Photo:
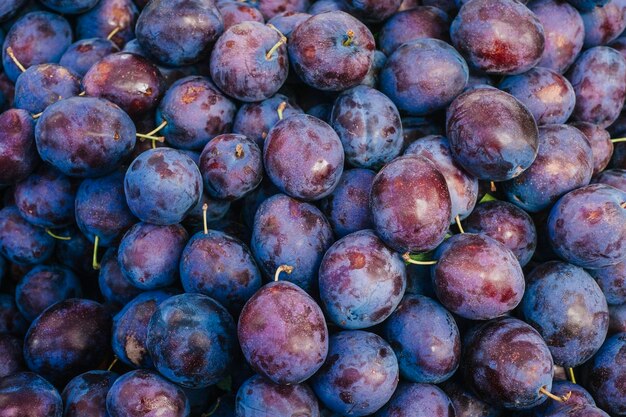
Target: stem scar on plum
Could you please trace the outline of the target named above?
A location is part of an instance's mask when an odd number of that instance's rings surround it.
[[[288,274],[290,274],[293,272],[294,268],[294,267],[287,265],[280,265],[277,269],[275,273],[274,280],[275,282],[279,281],[279,277],[282,272],[284,272]]]
[[[355,34],[353,30],[348,30],[346,34],[346,37],[342,44],[347,47],[351,45],[353,45],[352,44],[354,40]]]
[[[243,146],[242,144],[237,144],[236,147],[235,152],[235,156],[237,159],[241,159],[244,155],[244,151]]]

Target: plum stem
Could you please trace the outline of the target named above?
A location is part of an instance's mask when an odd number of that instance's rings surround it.
[[[214,406],[211,410],[207,412],[202,414],[201,417],[209,417],[214,414],[218,409],[221,403],[221,401],[222,397],[218,397],[216,402]]]
[[[408,263],[416,265],[428,266],[429,265],[436,265],[438,261],[434,260],[428,261],[420,261],[412,259],[410,255],[410,252],[407,252],[402,255],[403,260]]]
[[[262,132],[262,135],[261,136],[264,141],[267,137],[268,133],[266,132]]]
[[[571,397],[572,391],[568,392],[568,394],[562,396],[558,396],[553,394],[549,391],[547,390],[545,386],[543,386],[540,390],[539,389],[540,393],[556,401],[561,402],[566,402]]]
[[[111,371],[118,361],[118,357],[116,356],[114,356],[114,358],[110,365],[108,366],[107,371]]]
[[[99,240],[99,236],[96,235],[94,239],[94,245],[92,262],[92,266],[94,270],[100,270],[101,265],[98,261],[98,252]]]
[[[243,146],[242,144],[238,144],[236,145],[235,154],[236,158],[239,159],[243,157],[244,155],[244,151]]]
[[[81,96],[81,97],[86,95],[86,93],[87,92],[83,91],[77,95],[80,96]]]
[[[8,55],[21,72],[25,72],[27,70],[17,58],[14,53],[11,47],[7,47],[6,51]]]
[[[286,265],[282,265],[278,267],[275,273],[274,280],[275,282],[279,281],[279,277],[281,273],[282,272],[286,272],[284,273],[290,274],[292,273],[294,269],[292,266]]]
[[[278,49],[282,45],[286,44],[287,43],[287,39],[274,25],[270,24],[266,25],[278,33],[280,37],[279,41],[267,52],[265,57],[267,61],[271,60],[273,55]]]
[[[44,113],[42,112],[35,114],[32,115],[32,118],[36,120],[41,117],[41,115]]]
[[[153,136],[167,126],[168,123],[165,119],[161,124],[151,131],[147,133],[146,134],[146,135]]]
[[[455,221],[459,230],[461,234],[465,234],[464,228],[463,227],[461,223],[460,216],[456,214]]]
[[[625,209],[626,209],[626,202],[624,202],[620,204],[621,207]]]
[[[352,45],[354,38],[355,34],[353,30],[348,30],[346,34],[347,35],[345,40],[344,40],[342,44],[347,47],[351,45]]]
[[[284,101],[280,103],[277,109],[279,120],[283,120],[284,116],[283,117],[283,113],[287,106],[287,103]]]
[[[574,372],[574,369],[570,367],[571,368],[567,368],[568,373],[570,378],[570,381],[575,384],[577,383],[576,380]]]
[[[626,137],[622,138],[619,138],[611,139],[612,144],[613,143],[617,143],[626,142]]]
[[[496,186],[494,181],[491,181],[490,184],[490,188],[491,192],[496,192],[497,190]]]
[[[154,136],[146,134],[136,133],[136,136],[141,139],[148,139],[153,141],[157,141],[163,143],[165,140],[166,139],[162,136]]]
[[[107,40],[111,40],[122,28],[118,26],[116,26],[107,36],[106,38]]]
[[[203,217],[203,222],[204,234],[207,235],[208,233],[207,213],[208,209],[208,204],[206,203],[204,203],[202,207]]]
[[[68,241],[71,240],[71,237],[59,236],[54,233],[48,228],[45,229],[45,230],[47,234],[54,238],[55,239],[64,241]]]

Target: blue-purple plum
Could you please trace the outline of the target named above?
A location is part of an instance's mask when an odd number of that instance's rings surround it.
[[[39,0],[43,5],[59,13],[66,14],[80,14],[85,12],[94,7],[101,0]]]
[[[347,12],[348,10],[346,3],[342,0],[317,0],[311,5],[307,11],[310,15],[317,15],[328,12],[338,11],[342,11]]]
[[[9,20],[15,16],[28,2],[28,0],[7,0],[0,5],[0,22],[5,22]]]
[[[358,168],[378,169],[399,155],[401,151],[403,143],[402,127],[400,115],[394,103],[386,96],[377,90],[367,86],[361,85],[343,92],[335,101],[329,123],[338,135],[343,145],[346,162]]]
[[[298,114],[282,120],[271,129],[265,141],[263,152],[265,169],[268,176],[279,189],[292,197],[309,201],[322,199],[330,194],[337,185],[343,172],[344,158],[344,151],[341,140],[335,131],[326,123],[312,116],[304,114]]]
[[[39,158],[35,144],[35,123],[30,114],[24,110],[14,109],[10,109],[0,114],[0,186],[12,185],[28,177],[36,168],[39,162]]]
[[[594,183],[600,183],[608,185],[626,192],[626,169],[610,169],[601,172],[591,181]]]
[[[617,306],[609,305],[609,336],[617,333],[622,333],[626,332],[626,303]]]
[[[309,0],[258,0],[258,6],[257,6],[267,20],[271,19],[279,13],[289,11],[304,12],[308,8],[310,3]]]
[[[326,252],[319,269],[319,286],[320,296],[327,318],[342,328],[351,329],[361,329],[374,326],[384,321],[396,308],[402,299],[406,286],[406,272],[404,263],[401,257],[386,246],[375,234],[372,230],[363,230],[348,235],[334,243]]]
[[[291,34],[296,28],[298,26],[312,16],[311,14],[303,12],[291,11],[284,11],[273,16],[267,23],[273,25],[277,29],[285,36],[289,39]]]
[[[185,292],[206,294],[216,300],[234,314],[240,312],[245,302],[261,288],[262,278],[251,251],[243,242],[222,232],[211,230],[207,233],[199,232],[190,239],[182,253],[180,264],[180,277]]]
[[[153,368],[153,362],[148,352],[146,344],[148,327],[150,320],[160,303],[174,295],[174,291],[164,290],[157,290],[142,293],[128,302],[113,318],[112,335],[112,349],[116,356],[124,363],[133,367],[150,369]]]
[[[444,384],[442,388],[452,402],[455,412],[455,417],[500,417],[502,414],[500,409],[485,402],[480,399],[460,381],[452,381]]]
[[[593,10],[594,8],[603,6],[609,2],[609,0],[568,0],[568,3],[574,6],[578,10],[582,12]]]
[[[238,24],[228,29],[217,41],[211,54],[210,65],[211,76],[216,85],[228,95],[244,102],[252,102],[264,100],[271,97],[280,89],[287,79],[289,67],[289,62],[284,38],[275,30],[261,23],[248,21]]]
[[[33,321],[25,337],[24,344],[24,356],[29,369],[52,381],[62,383],[79,374],[92,369],[106,359],[110,352],[111,318],[108,310],[102,305],[94,301],[83,299],[69,299],[59,302],[47,309]]]
[[[71,269],[78,274],[83,274],[90,275],[93,271],[93,262],[92,262],[94,243],[89,241],[83,233],[75,226],[71,226],[63,229],[57,229],[53,232],[57,235],[68,239],[57,240],[55,246],[55,257],[59,263]]]
[[[168,286],[174,284],[178,277],[178,269],[181,256],[189,237],[185,228],[179,224],[162,226],[145,223],[138,223],[127,231],[121,241],[118,251],[118,261],[122,274],[135,286],[143,290],[151,290]]]
[[[48,307],[60,301],[71,298],[80,298],[82,294],[81,284],[76,275],[70,270],[64,267],[52,265],[39,265],[34,268],[25,275],[19,282],[15,290],[16,304],[21,313],[27,320],[32,321],[44,311]]]
[[[26,320],[19,311],[15,303],[15,298],[13,295],[5,294],[0,294],[0,334],[11,334],[22,338],[29,326]]]
[[[398,252],[424,252],[436,248],[443,240],[447,232],[451,216],[451,203],[450,194],[444,177],[430,160],[422,156],[408,155],[397,158],[385,166],[375,177],[370,194],[370,206],[376,232],[384,242]]]
[[[405,43],[418,39],[430,38],[439,39],[443,41],[449,41],[449,35],[450,19],[444,11],[438,8],[424,5],[396,13],[384,23],[379,34],[379,47],[383,53],[389,56],[400,46]]]
[[[232,26],[247,21],[255,21],[263,24],[265,21],[264,17],[260,10],[252,5],[244,2],[226,2],[228,3],[218,4],[217,6],[223,20],[224,30],[226,30]]]
[[[125,176],[124,185],[128,205],[131,211],[142,221],[159,225],[170,225],[178,223],[196,206],[201,197],[202,191],[202,178],[199,170],[193,159],[178,150],[167,148],[157,148],[142,153],[131,163]]]
[[[599,46],[587,50],[581,54],[570,68],[566,75],[573,87],[576,95],[576,104],[572,116],[573,120],[593,123],[605,128],[616,121],[622,109],[626,95],[626,59],[617,51],[609,47]]]
[[[371,65],[375,48],[375,43],[373,35],[367,27],[357,19],[342,11],[333,11],[313,16],[301,24],[292,32],[288,47],[290,60],[298,76],[307,84],[317,89],[327,91],[341,91],[360,84],[367,74]]]
[[[44,229],[33,225],[24,220],[16,206],[8,206],[0,210],[0,253],[10,261],[22,265],[34,265],[44,262],[52,256],[54,251],[55,241],[51,236],[46,233]]]
[[[75,206],[76,220],[78,227],[90,242],[94,242],[97,236],[101,245],[107,247],[117,244],[123,235],[137,220],[128,207],[125,196],[123,183],[124,177],[123,172],[117,171],[99,178],[83,180],[76,194]]]
[[[91,38],[78,40],[68,48],[60,59],[59,64],[64,67],[72,71],[79,76],[83,77],[93,65],[108,55],[119,52],[119,49],[115,43],[110,40],[103,38]]]
[[[32,114],[38,114],[42,112],[50,105],[62,99],[77,96],[80,92],[80,78],[70,70],[57,64],[39,64],[30,67],[18,77],[15,86],[14,106],[27,111]]]
[[[379,83],[380,75],[385,65],[387,60],[387,56],[377,49],[374,53],[372,60],[372,64],[366,76],[362,81],[361,84],[372,88],[378,88]]]
[[[397,12],[403,0],[344,0],[350,13],[362,20],[369,23],[378,23],[386,20]]]
[[[41,11],[26,13],[12,25],[5,38],[2,50],[2,61],[4,72],[13,83],[21,73],[20,69],[10,56],[9,51],[13,54],[16,60],[25,68],[38,64],[51,63],[58,63],[62,55],[72,42],[72,30],[67,20],[57,14]]]
[[[479,0],[464,4],[451,25],[450,32],[453,45],[466,59],[469,65],[481,71],[494,74],[520,74],[537,65],[541,58],[544,50],[545,38],[544,31],[540,21],[523,3],[512,0]]]
[[[160,134],[164,135],[168,143],[177,148],[200,150],[214,137],[229,132],[232,126],[236,110],[235,104],[221,93],[207,77],[195,76],[189,76],[176,81],[166,92],[157,110],[156,117],[156,125],[167,122],[167,124]]]
[[[401,383],[387,405],[376,414],[376,417],[456,417],[455,409],[451,400],[446,393],[436,386],[428,384],[418,383]]]
[[[605,45],[618,37],[626,28],[626,3],[622,0],[610,0],[601,7],[594,8],[581,14],[585,30],[584,47],[589,48],[601,45]]]
[[[609,164],[614,151],[614,146],[611,140],[609,132],[605,129],[597,125],[586,122],[577,122],[570,124],[574,127],[581,131],[586,136],[590,143],[592,149],[593,159],[593,175],[595,176],[601,173]]]
[[[16,185],[14,195],[15,203],[21,214],[29,223],[41,227],[57,228],[69,226],[75,222],[75,212],[74,205],[77,186],[74,181],[57,170],[47,165],[43,165],[25,180]]]
[[[380,75],[380,82],[381,90],[395,103],[399,110],[411,115],[417,116],[426,115],[445,108],[463,91],[468,81],[469,71],[466,62],[452,46],[438,39],[417,39],[401,45],[390,55]]]
[[[427,383],[440,383],[451,377],[459,366],[461,353],[461,342],[459,330],[453,316],[436,301],[425,296],[408,294],[402,300],[398,307],[384,324],[384,334],[394,351],[398,360],[400,373],[405,379],[412,382]],[[428,327],[420,324],[428,322]]]
[[[96,6],[87,12],[77,17],[76,22],[76,37],[79,39],[102,38],[110,38],[120,49],[126,43],[135,37],[135,26],[139,13],[138,9],[132,0],[100,0]],[[110,35],[115,31],[114,35]]]
[[[204,212],[203,208],[204,204],[207,204],[207,208],[206,217],[209,224],[222,221],[230,213],[231,202],[208,197],[204,191],[197,204],[187,215],[183,220],[183,225],[189,228],[191,232],[203,229],[204,217]]]
[[[37,148],[42,159],[55,167],[66,175],[78,177],[95,177],[104,175],[113,171],[129,156],[136,143],[136,129],[130,117],[116,105],[104,99],[89,97],[74,97],[59,101],[47,107],[37,122],[35,133]]]
[[[5,334],[0,334],[0,354],[4,360],[0,364],[0,379],[13,374],[26,370],[23,358],[23,345],[22,340],[13,335]]]
[[[548,208],[553,204],[564,194],[572,190],[589,184],[593,171],[593,151],[586,136],[579,130],[567,125],[548,125],[539,128],[538,152],[534,163],[520,175],[504,183],[501,187],[509,201],[528,212],[538,212]]]
[[[537,230],[531,217],[524,211],[511,203],[500,201],[489,201],[478,205],[466,220],[463,226],[466,232],[480,234],[484,234],[498,241],[513,252],[522,267],[528,264],[535,252],[537,245]]]
[[[136,370],[123,375],[115,381],[107,394],[106,401],[106,411],[110,417],[146,417],[150,416],[169,417],[190,417],[190,404],[183,389],[151,371],[147,370]]]
[[[520,175],[534,162],[539,145],[537,125],[530,111],[519,101],[509,94],[494,88],[478,87],[462,94],[453,101],[447,110],[446,119],[446,130],[453,158],[471,174],[481,180],[504,181]],[[498,118],[492,118],[495,113]]]
[[[339,332],[330,337],[328,357],[322,368],[313,378],[311,382],[312,387],[320,401],[328,408],[339,415],[358,416],[367,416],[382,408],[391,398],[398,385],[399,377],[398,362],[394,353],[388,343],[379,336],[373,333],[357,330]]]
[[[33,417],[37,416],[56,417],[63,417],[63,405],[61,397],[58,392],[50,383],[40,376],[34,373],[28,372],[21,372],[0,379],[0,417],[11,417],[18,416]]]
[[[626,304],[626,261],[625,261],[602,268],[590,270],[588,271],[596,280],[606,298],[607,304],[617,305]]]
[[[98,286],[103,297],[106,302],[120,309],[143,291],[132,284],[130,280],[125,277],[121,270],[118,260],[118,248],[109,248],[105,253],[100,263],[100,269],[98,279]]]
[[[255,215],[260,205],[268,198],[280,192],[272,182],[265,177],[257,188],[245,196],[242,201],[243,205],[241,213],[245,225],[252,229]]]
[[[623,262],[626,258],[624,247],[626,243],[626,193],[613,187],[602,184],[591,184],[568,193],[555,204],[550,212],[547,224],[549,241],[555,252],[561,257],[572,264],[591,269],[597,269]]]
[[[113,372],[108,371],[94,370],[82,374],[75,377],[66,385],[61,394],[64,405],[64,412],[63,417],[107,417],[106,404],[106,397],[109,390],[119,375]]]
[[[554,380],[551,393],[558,396],[569,396],[568,400],[564,402],[554,401],[547,401],[533,409],[533,416],[538,417],[544,416],[549,417],[570,416],[567,410],[580,409],[586,407],[595,407],[595,402],[591,394],[580,385],[567,381],[558,381]],[[564,415],[556,414],[563,411]],[[589,415],[589,417],[597,417],[594,415]],[[584,412],[581,416],[587,416]],[[571,414],[572,417],[578,414]]]
[[[275,383],[283,385],[298,384],[313,376],[322,366],[328,354],[328,331],[322,311],[315,300],[294,284],[286,281],[271,282],[261,288],[244,306],[238,321],[238,337],[244,357],[255,371]]]
[[[473,320],[486,320],[496,318],[513,310],[522,300],[525,287],[524,276],[519,262],[511,250],[496,240],[482,234],[467,233],[454,236],[447,240],[436,250],[435,257],[438,263],[431,269],[434,288],[440,302],[450,311],[462,317]]]
[[[235,416],[242,417],[289,416],[320,417],[318,401],[312,390],[307,385],[301,384],[286,386],[277,385],[266,379],[260,376],[256,375],[245,382],[238,390],[236,400],[236,407]]]
[[[236,330],[234,321],[226,309],[216,301],[205,295],[187,293],[171,297],[158,305],[148,325],[146,345],[156,368],[160,373],[172,381],[187,388],[205,388],[218,382],[227,376],[233,360],[233,353],[236,343]]]
[[[626,333],[619,333],[607,339],[598,352],[589,362],[586,369],[587,373],[585,385],[596,401],[599,407],[616,416],[621,416],[626,414],[626,386],[623,381],[626,370]]]

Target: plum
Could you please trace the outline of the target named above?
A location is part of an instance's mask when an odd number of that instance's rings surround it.
[[[618,416],[626,413],[626,387],[623,382],[623,378],[626,371],[626,333],[619,333],[607,339],[593,359],[591,359],[587,365],[587,374],[585,385],[593,396],[599,406],[610,413]]]
[[[626,192],[626,169],[613,169],[601,172],[595,177],[592,180],[593,183],[600,183],[612,186],[625,192]]]
[[[119,49],[115,43],[110,40],[102,38],[90,38],[88,39],[81,39],[70,45],[60,59],[59,64],[64,67],[72,71],[80,77],[84,76],[92,66],[103,58],[114,53],[119,52]]]
[[[277,14],[270,19],[267,23],[273,25],[277,29],[286,37],[289,39],[291,34],[296,28],[298,26],[312,16],[311,14],[302,12],[292,11],[286,11]]]
[[[595,402],[591,394],[580,385],[567,381],[554,381],[551,392],[555,395],[560,396],[569,396],[568,400],[564,402],[554,401],[547,401],[535,408],[534,410],[536,417],[544,416],[557,417],[561,414],[556,414],[562,412],[569,416],[568,411],[575,409],[579,409],[587,407],[595,407]],[[596,417],[594,414],[588,417]],[[582,416],[588,416],[583,413]],[[577,414],[571,414],[573,417]]]
[[[356,16],[365,22],[374,23],[383,22],[396,13],[402,2],[402,0],[345,0],[349,12],[355,16]]]
[[[584,47],[587,48],[606,44],[618,37],[626,28],[626,3],[622,0],[610,0],[601,7],[594,8],[581,14],[585,30]]]
[[[626,332],[626,303],[617,306],[609,305],[609,335]]]
[[[445,383],[442,388],[451,400],[456,413],[456,417],[501,417],[501,410],[481,400],[462,383],[462,381],[453,381]]]
[[[29,416],[63,417],[63,405],[61,397],[58,392],[50,383],[40,376],[34,373],[28,372],[20,372],[0,379],[0,417]]]
[[[106,397],[109,390],[119,375],[113,372],[107,371],[94,370],[79,375],[72,379],[65,387],[61,395],[64,403],[64,417],[106,417]]]
[[[0,354],[4,358],[0,366],[0,379],[13,374],[26,370],[23,358],[23,345],[22,340],[12,335],[6,334],[0,334]]]
[[[135,26],[139,13],[138,9],[132,0],[100,0],[96,6],[87,12],[78,16],[76,20],[76,34],[79,39],[102,38],[111,39],[120,49],[126,43],[135,37]]]
[[[263,15],[259,9],[243,2],[229,2],[217,6],[223,20],[224,30],[226,30],[232,26],[247,21],[255,21],[261,23],[266,23]]]
[[[310,387],[304,384],[299,384],[287,386],[277,385],[257,375],[246,381],[239,389],[237,393],[236,404],[236,416],[241,417],[264,417],[269,415],[286,416],[320,417],[318,401]]]
[[[574,127],[581,131],[586,136],[590,143],[592,149],[593,159],[593,175],[595,176],[601,173],[608,166],[614,151],[614,146],[608,131],[597,125],[586,122],[577,122],[570,124]]]
[[[28,0],[8,0],[3,2],[0,6],[0,22],[5,22],[13,18],[28,2]]]
[[[143,291],[133,285],[122,273],[118,260],[118,248],[112,247],[105,252],[100,263],[100,269],[98,279],[98,285],[101,293],[105,301],[115,308],[120,309]]]
[[[33,114],[38,114],[42,112],[50,105],[62,99],[77,96],[80,92],[80,78],[68,69],[56,64],[41,64],[31,66],[18,77],[15,86],[14,107],[23,109]]]
[[[257,0],[259,9],[263,15],[267,20],[271,19],[279,13],[284,12],[288,12],[292,11],[299,12],[304,12],[308,8],[310,3],[309,0]]]
[[[23,110],[15,109],[11,109],[0,114],[0,186],[11,185],[16,183],[25,179],[36,169],[39,162],[39,158],[35,144],[35,124],[30,114]]]
[[[54,251],[55,241],[43,228],[36,227],[24,220],[16,206],[8,206],[0,210],[0,252],[10,261],[22,265],[35,265],[44,262],[51,257]]]
[[[455,409],[451,400],[441,389],[434,385],[419,383],[401,383],[388,404],[376,414],[376,417],[456,417]]]
[[[443,41],[449,41],[449,35],[450,19],[446,13],[439,8],[428,6],[419,6],[414,8],[394,14],[391,18],[386,21],[380,30],[378,43],[381,51],[387,55],[391,55],[397,48],[403,44],[417,39],[430,38],[439,39]]]
[[[626,304],[626,261],[617,264],[608,266],[603,268],[589,270],[589,272],[596,280],[606,298],[607,304],[617,305]]]
[[[3,294],[0,293],[0,334],[11,334],[22,338],[28,329],[29,324],[19,311],[15,303],[15,298],[13,295]]]

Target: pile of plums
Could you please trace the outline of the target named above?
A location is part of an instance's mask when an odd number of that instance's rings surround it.
[[[0,417],[626,417],[626,108],[626,0],[95,0],[0,0]]]

